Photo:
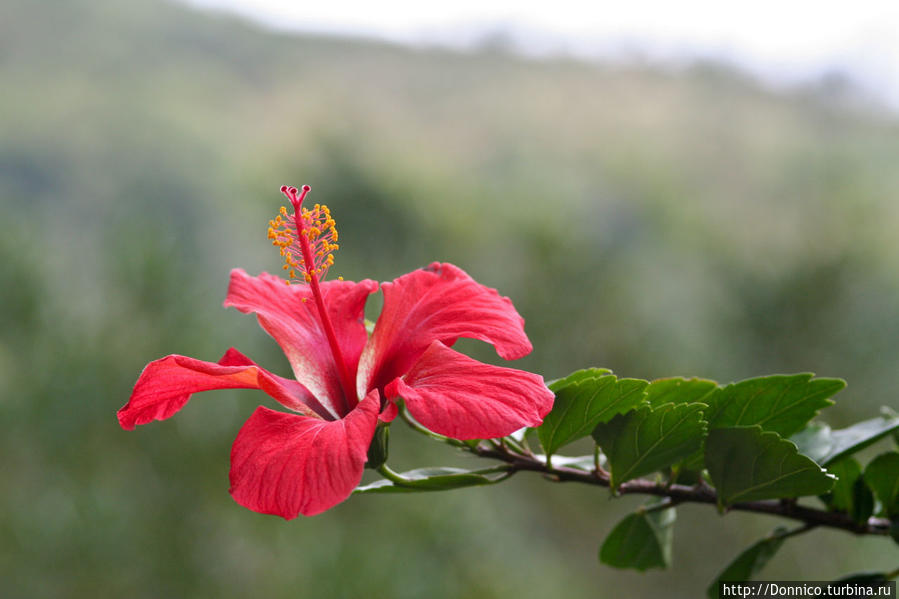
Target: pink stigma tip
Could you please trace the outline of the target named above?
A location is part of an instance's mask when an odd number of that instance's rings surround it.
[[[282,185],[280,189],[283,194],[287,196],[296,211],[299,211],[300,207],[305,196],[311,189],[308,185],[304,185],[302,189],[302,193],[298,198],[298,189],[292,186]]]

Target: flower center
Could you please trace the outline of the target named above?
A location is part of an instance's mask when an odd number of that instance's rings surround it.
[[[358,404],[353,378],[343,355],[326,308],[320,282],[334,261],[332,252],[338,249],[338,235],[334,221],[327,206],[317,204],[310,210],[301,206],[311,187],[304,184],[301,192],[295,187],[282,186],[281,191],[290,201],[295,211],[291,216],[285,207],[280,208],[280,214],[269,223],[268,236],[274,246],[279,248],[281,256],[285,259],[284,270],[288,271],[289,278],[286,283],[296,282],[309,285],[315,304],[318,317],[327,338],[340,378],[345,414]]]
[[[327,206],[317,204],[310,210],[301,206],[310,189],[307,185],[302,187],[302,193],[297,197],[298,190],[293,187],[282,186],[281,191],[287,196],[294,208],[294,215],[288,215],[287,208],[282,206],[278,216],[269,222],[268,237],[274,246],[279,248],[281,256],[286,260],[282,268],[288,272],[288,285],[291,280],[310,283],[313,277],[323,280],[328,270],[334,261],[333,251],[339,249],[336,225]]]

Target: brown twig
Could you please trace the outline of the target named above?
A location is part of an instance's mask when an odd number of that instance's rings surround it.
[[[857,523],[844,513],[802,506],[794,502],[784,502],[776,500],[736,503],[727,509],[733,510],[768,514],[799,521],[810,527],[825,527],[843,530],[860,535],[889,535],[890,521],[883,518],[872,517],[863,523]],[[496,459],[513,466],[511,472],[524,471],[539,472],[558,482],[576,482],[605,487],[611,486],[608,475],[602,472],[581,470],[569,467],[548,465],[536,457],[520,454],[507,449],[479,445],[468,450],[480,457]],[[687,503],[718,504],[718,498],[714,489],[704,484],[692,486],[674,484],[670,485],[643,479],[637,479],[622,483],[616,491],[620,494],[641,494],[665,497],[677,504]]]

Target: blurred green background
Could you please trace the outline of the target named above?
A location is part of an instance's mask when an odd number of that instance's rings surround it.
[[[727,381],[765,373],[809,371],[850,381],[824,419],[837,426],[876,415],[879,405],[894,405],[899,378],[899,126],[895,117],[817,88],[774,93],[743,74],[712,63],[677,70],[559,59],[525,60],[491,48],[469,53],[414,49],[358,40],[274,33],[228,18],[153,0],[5,1],[0,11],[0,574],[3,597],[620,597],[697,596],[727,560],[777,522],[739,513],[720,518],[706,506],[680,508],[673,571],[636,574],[599,565],[595,555],[603,536],[639,499],[610,500],[603,490],[553,484],[524,475],[497,487],[428,495],[355,497],[319,517],[288,522],[242,509],[227,495],[229,448],[242,422],[265,397],[247,390],[198,395],[176,418],[125,433],[114,418],[145,363],[172,352],[214,361],[232,344],[274,372],[289,373],[285,358],[252,318],[221,307],[230,268],[277,271],[281,263],[264,234],[280,204],[279,185],[310,183],[314,200],[330,205],[342,237],[332,275],[387,280],[434,260],[451,261],[514,300],[536,348],[516,365],[555,378],[583,366],[605,366],[624,376],[697,375]],[[896,548],[883,541],[817,531],[788,543],[766,579],[828,579],[852,570],[896,567]],[[457,463],[460,457],[395,429],[394,468]],[[461,346],[483,360],[497,358],[473,341]]]

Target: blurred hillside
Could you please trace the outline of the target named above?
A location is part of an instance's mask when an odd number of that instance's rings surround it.
[[[214,361],[231,344],[282,375],[288,372],[284,358],[251,318],[220,308],[230,268],[277,271],[281,264],[265,238],[265,226],[281,204],[279,185],[310,183],[315,201],[329,204],[342,234],[333,274],[386,280],[434,260],[452,261],[516,302],[536,351],[516,365],[554,378],[580,367],[599,364],[627,376],[699,375],[724,381],[773,372],[812,371],[850,381],[825,418],[836,425],[896,403],[899,356],[899,126],[894,118],[849,108],[820,92],[772,93],[745,76],[710,64],[680,72],[566,60],[525,60],[490,50],[472,54],[410,49],[364,41],[278,34],[161,1],[9,1],[0,10],[0,448],[6,480],[0,498],[0,573],[6,597],[296,596],[311,588],[317,596],[498,597],[549,595],[564,582],[568,597],[647,596],[661,583],[691,597],[742,544],[774,524],[730,517],[700,541],[679,537],[682,572],[635,575],[597,565],[594,550],[628,502],[608,502],[594,492],[520,480],[495,489],[406,498],[355,498],[325,515],[288,524],[244,511],[227,497],[227,455],[237,429],[263,397],[246,391],[200,395],[175,419],[125,434],[114,417],[145,362],[172,352]],[[893,564],[878,544],[824,535],[795,544],[777,579],[828,578],[853,568]],[[682,532],[711,513],[684,509]],[[493,354],[476,343],[463,345],[482,359]],[[424,465],[396,451],[398,466]],[[399,434],[398,447],[419,447]]]

